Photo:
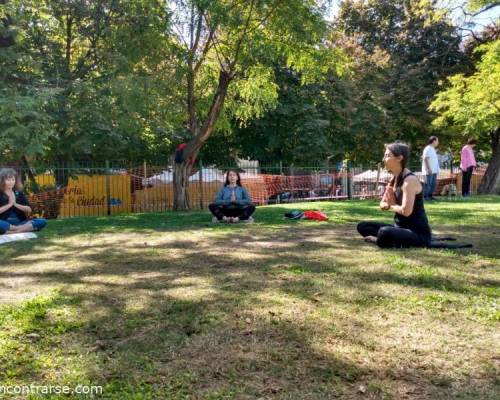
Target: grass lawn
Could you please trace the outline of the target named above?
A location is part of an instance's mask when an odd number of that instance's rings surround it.
[[[104,399],[498,399],[500,395],[500,308],[500,196],[456,201],[440,201],[426,206],[434,233],[455,236],[462,242],[473,242],[474,249],[450,250],[380,250],[357,237],[355,222],[365,219],[390,220],[391,214],[379,212],[375,202],[329,202],[261,207],[256,212],[256,224],[236,225],[211,224],[208,213],[162,213],[51,221],[38,240],[0,245],[0,385],[102,385]],[[293,209],[320,208],[330,216],[329,222],[284,221],[283,212]],[[39,394],[19,398],[79,398]]]

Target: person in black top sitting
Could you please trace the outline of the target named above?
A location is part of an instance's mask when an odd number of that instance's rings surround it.
[[[41,218],[29,220],[28,218],[32,211],[27,199],[21,190],[16,190],[16,180],[17,174],[12,168],[0,169],[0,234],[7,234],[37,231],[41,230],[46,224],[46,220]]]
[[[360,222],[357,227],[358,232],[364,237],[366,241],[376,243],[380,248],[423,247],[429,247],[431,243],[431,229],[424,208],[422,186],[417,177],[406,168],[410,151],[408,145],[401,143],[392,143],[385,146],[384,162],[386,169],[392,173],[393,177],[387,186],[379,207],[384,211],[395,211],[394,225],[370,221]]]

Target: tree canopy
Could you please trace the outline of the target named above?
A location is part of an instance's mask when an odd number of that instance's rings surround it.
[[[433,122],[434,126],[443,127],[451,126],[456,129],[461,137],[477,137],[481,141],[490,145],[490,151],[492,155],[489,168],[488,178],[481,189],[485,192],[500,192],[499,178],[500,160],[500,42],[498,39],[490,43],[477,47],[475,51],[480,55],[480,60],[477,64],[475,72],[470,75],[458,74],[449,77],[446,88],[437,95],[430,108],[438,114]]]
[[[435,0],[343,0],[334,19],[327,21],[329,1],[313,0],[215,0],[98,0],[0,0],[0,154],[3,161],[28,164],[115,160],[168,162],[178,144],[185,142],[184,163],[178,166],[178,187],[185,187],[196,157],[206,163],[231,164],[236,157],[247,157],[274,164],[279,162],[300,164],[348,158],[356,163],[379,161],[380,155],[372,150],[390,140],[407,140],[417,152],[429,136],[437,131],[453,148],[464,135],[474,134],[490,140],[498,120],[492,101],[498,89],[495,62],[498,21],[464,40],[464,27],[453,23],[451,11]],[[500,5],[496,1],[470,0],[462,9],[468,16],[481,15]],[[492,146],[482,155],[494,154]]]

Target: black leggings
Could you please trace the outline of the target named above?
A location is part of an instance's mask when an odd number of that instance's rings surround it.
[[[364,237],[369,236],[377,237],[376,244],[382,248],[397,248],[420,247],[427,247],[430,243],[430,238],[425,235],[420,235],[408,229],[397,227],[396,226],[383,223],[368,221],[358,223],[357,228],[358,232]]]
[[[469,167],[466,171],[462,170],[462,196],[465,196],[470,194],[470,187],[471,179],[473,171],[473,167]]]
[[[255,205],[237,205],[239,204],[224,205],[210,204],[209,209],[211,212],[218,220],[222,220],[224,216],[229,217],[237,217],[241,220],[247,220],[252,215],[255,210]]]

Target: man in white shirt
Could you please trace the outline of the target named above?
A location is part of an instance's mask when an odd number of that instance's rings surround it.
[[[436,188],[437,180],[437,176],[439,172],[439,163],[437,154],[435,150],[440,142],[436,136],[430,136],[428,143],[423,152],[422,159],[422,173],[425,177],[424,199],[430,200],[434,200],[433,194]]]

